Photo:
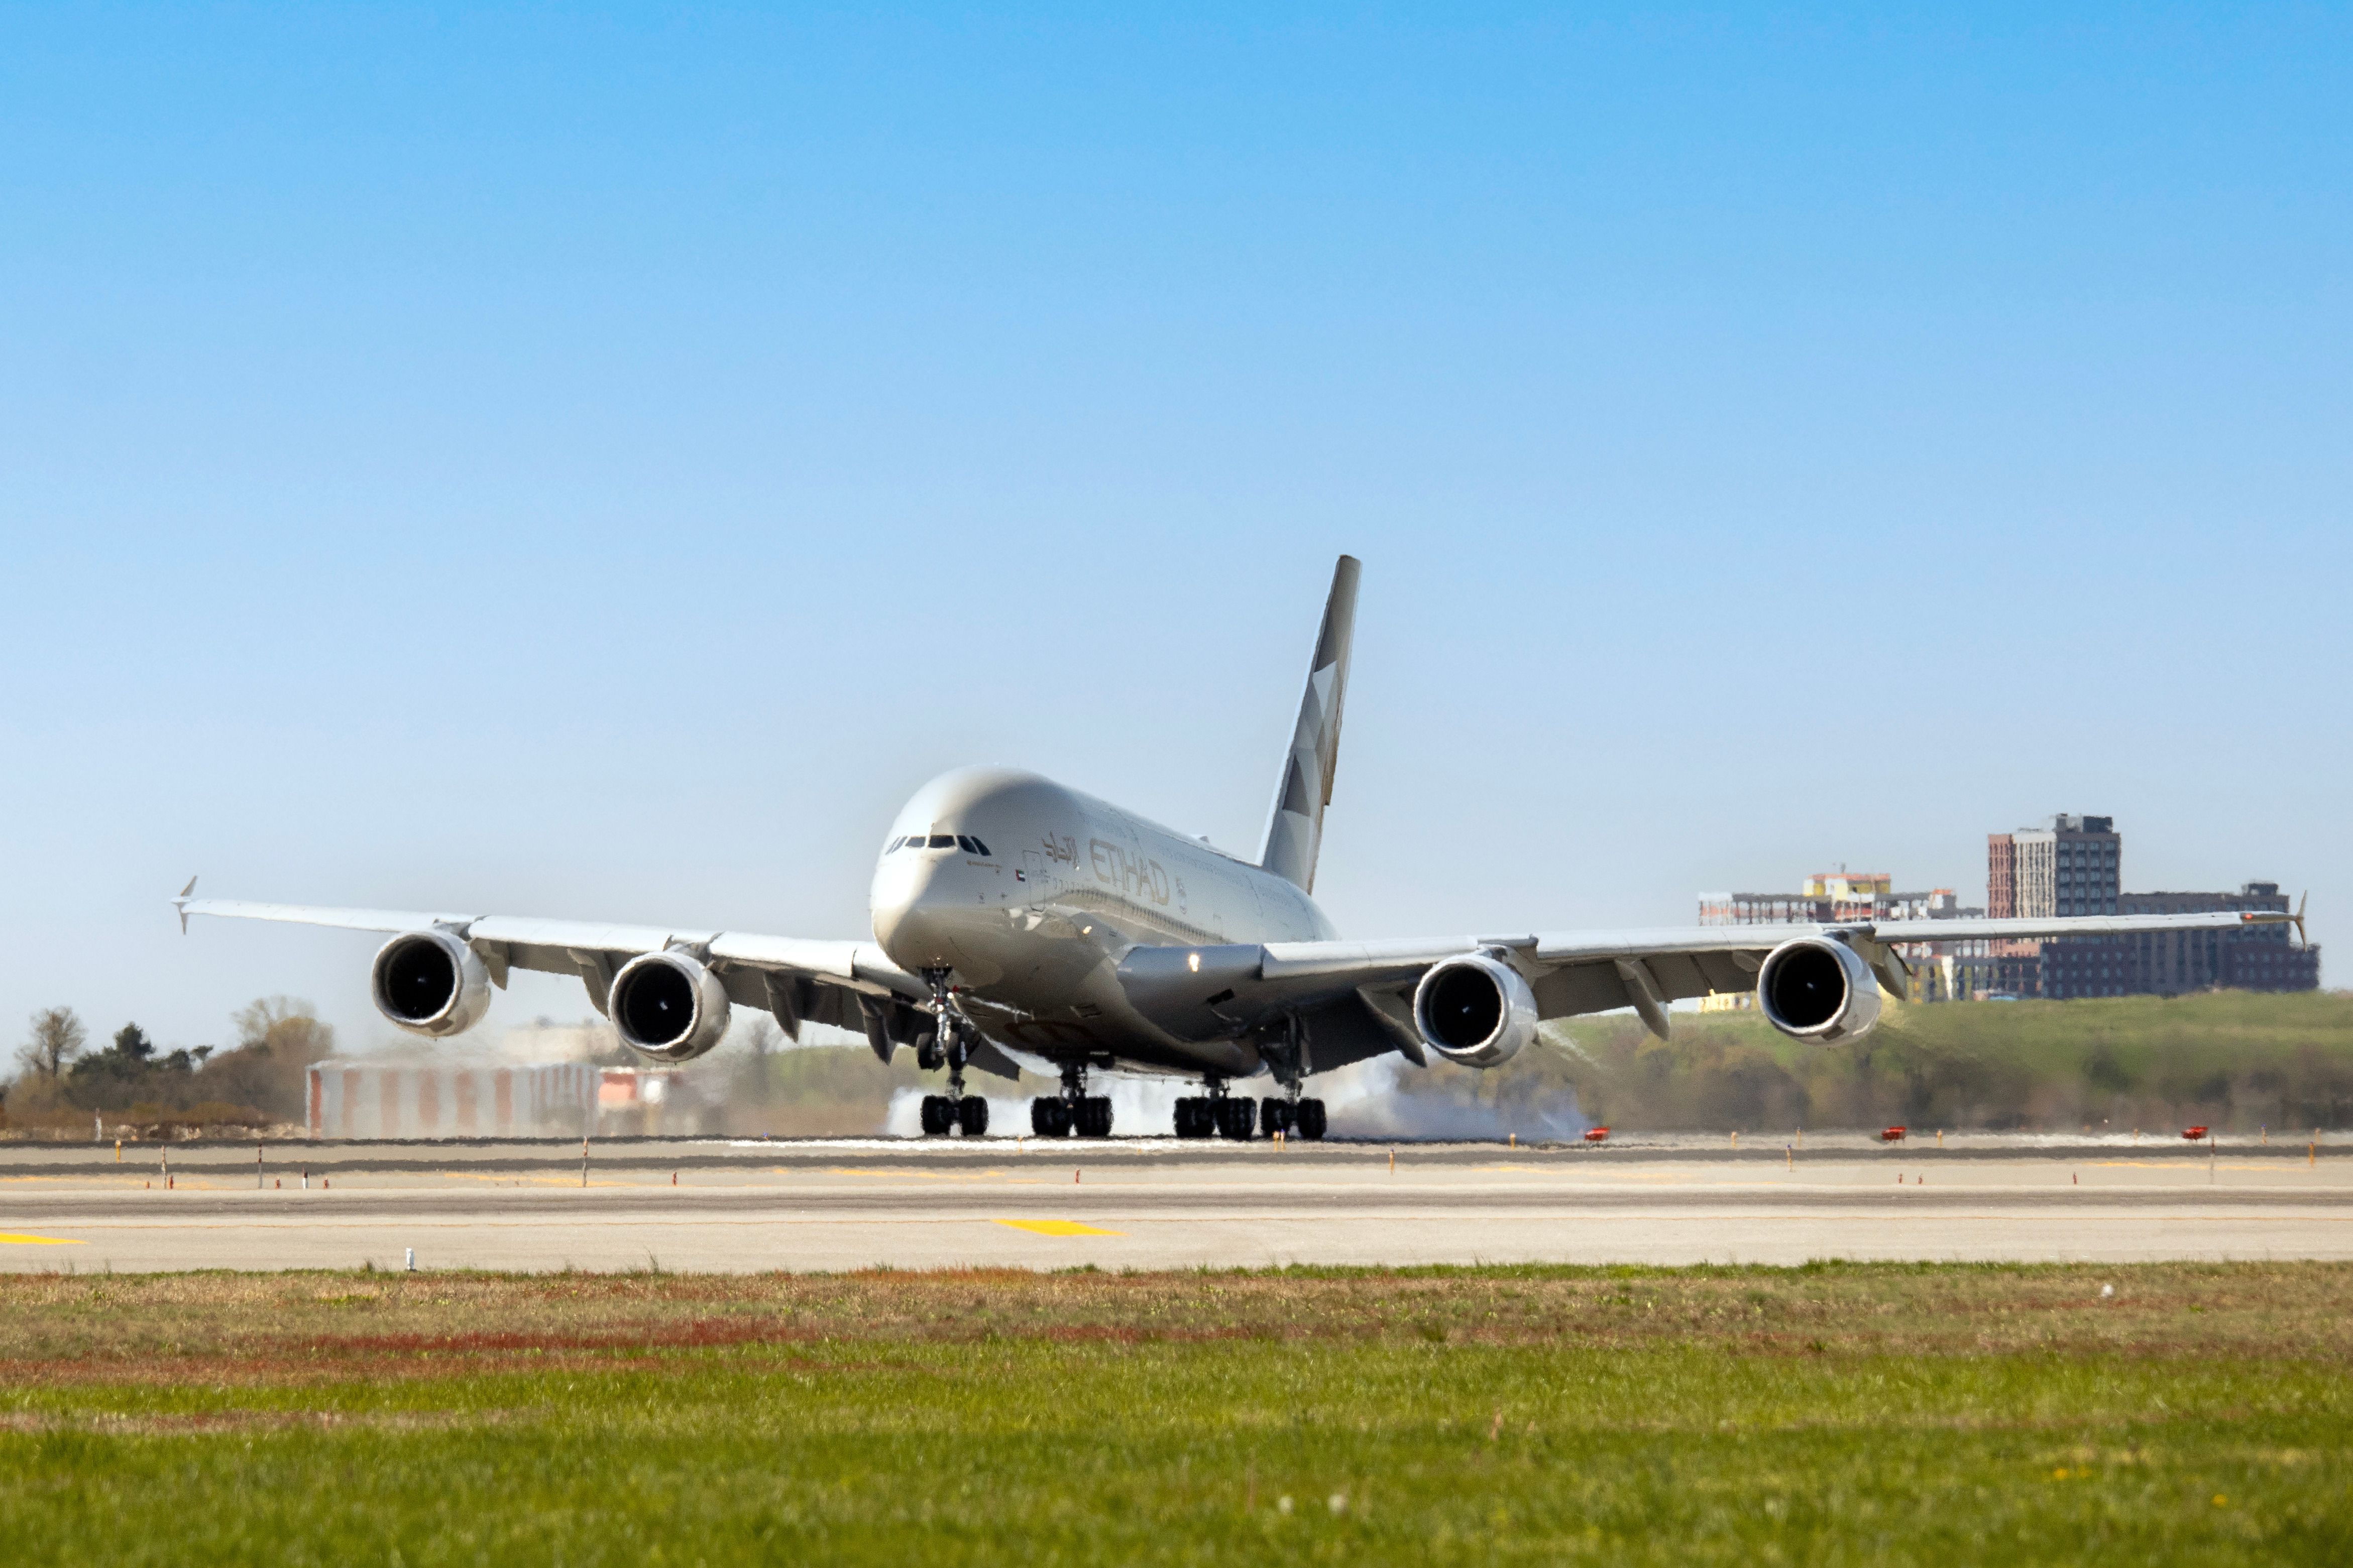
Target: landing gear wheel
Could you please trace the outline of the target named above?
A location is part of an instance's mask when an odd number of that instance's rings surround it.
[[[1281,1133],[1288,1134],[1293,1129],[1294,1107],[1290,1101],[1270,1098],[1261,1101],[1260,1113],[1261,1131],[1269,1137]]]
[[[1218,1131],[1229,1140],[1246,1141],[1252,1137],[1257,1119],[1258,1104],[1256,1100],[1248,1097],[1229,1098],[1212,1102],[1216,1109]]]
[[[1297,1102],[1295,1109],[1298,1136],[1312,1141],[1324,1139],[1326,1130],[1326,1115],[1324,1104],[1320,1099],[1303,1099]]]
[[[956,1121],[966,1137],[980,1137],[987,1131],[989,1106],[986,1099],[975,1095],[968,1096],[955,1103]]]
[[[1175,1101],[1175,1135],[1181,1139],[1195,1139],[1211,1136],[1215,1131],[1214,1119],[1209,1108],[1213,1102],[1206,1097],[1183,1097]]]
[[[1080,1100],[1075,1107],[1077,1131],[1082,1137],[1104,1138],[1111,1134],[1113,1118],[1112,1104],[1109,1097],[1087,1097]]]
[[[955,1115],[955,1104],[943,1096],[926,1095],[922,1100],[920,1110],[921,1131],[926,1136],[943,1135],[949,1131]]]
[[[1032,1100],[1031,1111],[1033,1132],[1039,1137],[1059,1138],[1068,1136],[1071,1131],[1071,1119],[1069,1106],[1059,1098],[1040,1098]]]

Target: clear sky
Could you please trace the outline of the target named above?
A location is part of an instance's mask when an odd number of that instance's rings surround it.
[[[2309,887],[2316,939],[2353,932],[2346,601],[2353,578],[2353,15],[2342,6],[1718,10],[1445,7],[934,10],[79,6],[0,8],[0,1026],[54,1002],[195,1045],[257,993],[294,992],[365,1043],[365,937],[212,924],[182,940],[164,901],[194,871],[213,894],[864,935],[867,869],[895,805],[934,771],[976,760],[1031,766],[1235,848],[1255,848],[1334,554],[1366,561],[1354,682],[1318,896],[1352,935],[1690,921],[1702,888],[1778,889],[1840,861],[1982,900],[1985,835],[2063,810],[2116,816],[2128,888]],[[540,983],[502,1002],[492,1021],[583,1012],[578,986]]]

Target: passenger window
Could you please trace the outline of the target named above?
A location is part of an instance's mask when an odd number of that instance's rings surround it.
[[[952,848],[955,847],[955,836],[949,835],[936,835],[930,836],[929,846],[933,849]]]

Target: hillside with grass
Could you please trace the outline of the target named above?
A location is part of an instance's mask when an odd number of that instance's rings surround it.
[[[1786,1038],[1756,1014],[1675,1014],[1672,1040],[1659,1042],[1629,1016],[1608,1016],[1546,1026],[1545,1043],[1490,1074],[1449,1068],[1406,1076],[1406,1090],[1554,1113],[1571,1098],[1585,1119],[1630,1131],[1890,1125],[2004,1131],[2158,1130],[2199,1122],[2233,1131],[2341,1128],[2353,1123],[2353,994],[2214,992],[2179,997],[1891,1006],[1878,1029],[1852,1046],[1814,1047]]]

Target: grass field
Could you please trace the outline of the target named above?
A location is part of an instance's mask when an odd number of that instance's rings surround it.
[[[0,1535],[13,1562],[619,1563],[1311,1560],[1749,1562],[2021,1561],[2344,1562],[2353,1557],[2352,1268],[2294,1265],[2016,1268],[1831,1265],[1795,1270],[1516,1269],[1174,1275],[540,1276],[332,1274],[0,1278]]]

